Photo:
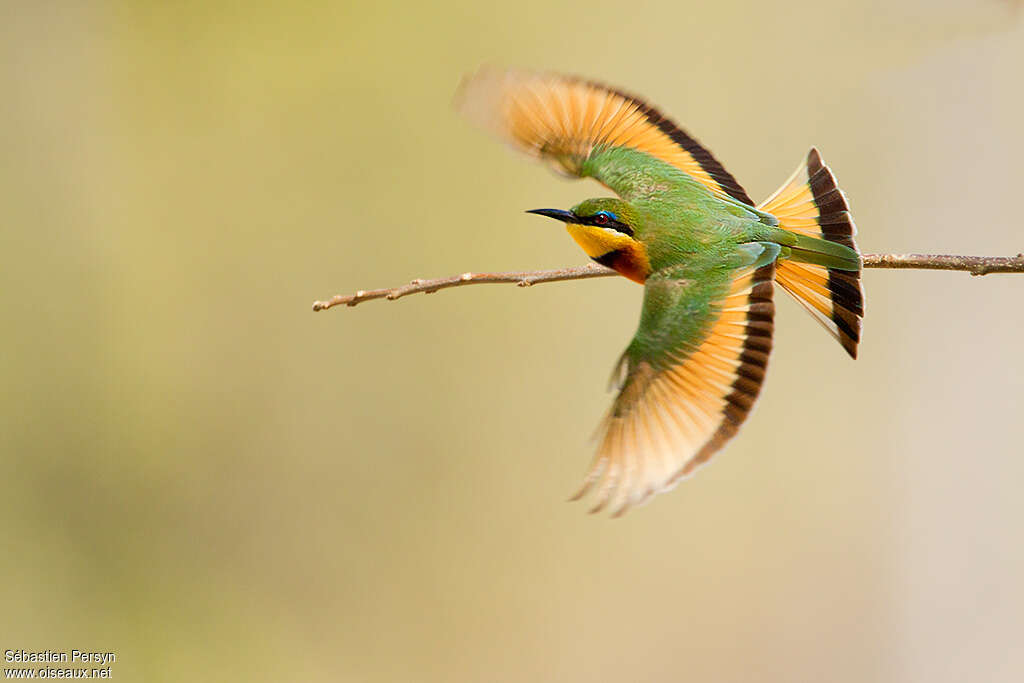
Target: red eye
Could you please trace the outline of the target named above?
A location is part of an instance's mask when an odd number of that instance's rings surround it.
[[[598,225],[606,225],[609,221],[609,217],[603,213],[599,213],[594,216],[594,223]]]

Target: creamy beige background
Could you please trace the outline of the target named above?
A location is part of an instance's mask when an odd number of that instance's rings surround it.
[[[1024,678],[1024,463],[1020,436],[1024,387],[1024,277],[869,271],[863,356],[855,364],[791,301],[780,305],[776,351],[762,401],[738,439],[695,479],[614,523],[565,502],[590,458],[588,438],[607,403],[606,376],[636,325],[641,289],[623,280],[473,288],[313,315],[308,305],[333,293],[468,270],[557,267],[585,260],[564,232],[522,210],[566,206],[603,191],[595,184],[562,182],[457,119],[449,104],[459,76],[486,61],[583,73],[647,95],[707,145],[757,198],[782,183],[812,144],[819,146],[852,199],[864,250],[1008,254],[1023,250],[1024,26],[1010,2],[569,3],[529,0],[514,3],[9,3],[0,5],[0,378],[0,464],[3,474],[0,508],[0,648],[115,650],[119,680],[470,681],[1018,681]]]

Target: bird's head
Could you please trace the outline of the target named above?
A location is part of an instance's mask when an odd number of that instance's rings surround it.
[[[553,209],[538,209],[527,212],[553,218],[564,222],[569,233],[589,257],[601,264],[612,268],[633,280],[643,282],[650,270],[645,245],[637,239],[638,225],[635,212],[629,204],[617,198],[598,198],[585,200],[568,211]]]

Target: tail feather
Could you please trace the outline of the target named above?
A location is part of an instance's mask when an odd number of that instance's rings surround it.
[[[778,261],[776,279],[779,285],[798,300],[840,343],[852,358],[856,358],[864,310],[859,250],[854,239],[856,231],[845,195],[839,188],[833,175],[816,149],[812,149],[806,160],[783,186],[757,207],[779,219],[779,227],[799,235],[788,259]],[[852,249],[858,258],[831,258],[837,248],[819,244],[821,240]]]

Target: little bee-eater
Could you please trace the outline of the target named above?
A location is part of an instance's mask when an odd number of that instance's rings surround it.
[[[569,210],[539,209],[529,212],[560,220],[589,257],[645,287],[639,327],[614,373],[619,391],[600,431],[598,452],[577,498],[596,488],[596,511],[610,506],[616,515],[671,487],[702,465],[736,433],[758,397],[772,344],[775,282],[794,297],[836,338],[850,356],[856,358],[863,313],[862,262],[847,201],[832,173],[814,148],[786,184],[758,205],[707,149],[652,107],[634,96],[579,78],[511,70],[484,69],[463,81],[455,102],[462,112],[512,145],[544,161],[566,176],[594,178],[619,196],[585,200]]]

